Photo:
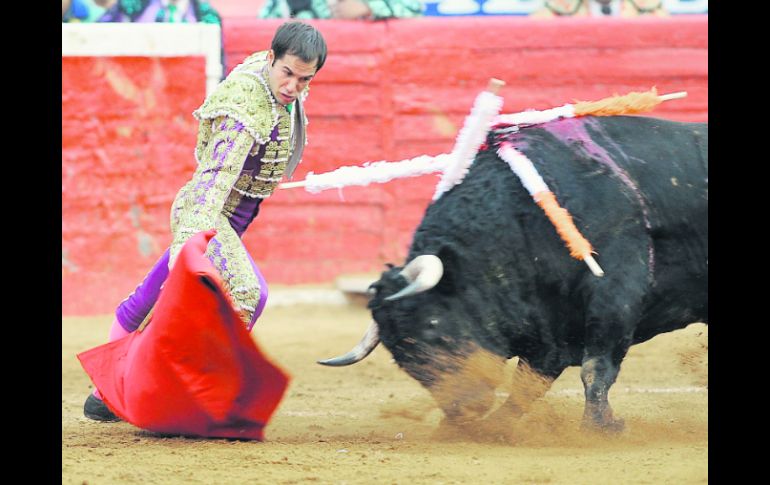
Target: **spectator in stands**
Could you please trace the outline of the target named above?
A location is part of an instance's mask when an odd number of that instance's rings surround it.
[[[62,22],[96,22],[105,13],[105,8],[113,5],[118,0],[62,0]]]
[[[109,336],[110,342],[136,331],[148,316],[159,296],[160,290],[184,243],[198,232],[214,229],[218,232],[210,242],[206,254],[221,275],[224,286],[240,313],[244,326],[250,331],[266,304],[267,284],[240,238],[258,214],[261,202],[272,194],[283,177],[290,178],[301,159],[306,142],[307,120],[303,106],[311,80],[324,65],[327,55],[327,46],[320,32],[311,25],[298,21],[282,23],[276,32],[269,49],[252,54],[233,70],[193,114],[200,123],[194,157],[198,165],[190,179],[178,192],[171,208],[171,224],[172,242],[141,283],[117,308]],[[89,395],[84,405],[84,416],[98,421],[117,421],[117,417],[104,403],[97,389]]]
[[[113,3],[99,20],[101,22],[152,22],[175,23],[194,23],[199,22],[221,24],[221,17],[206,0],[114,0],[110,1],[100,0],[104,4]]]
[[[62,22],[70,23],[71,22],[84,22],[88,20],[89,14],[89,9],[87,4],[82,0],[62,0]]]
[[[259,15],[260,18],[294,18],[311,19],[316,18],[327,19],[331,18],[346,19],[369,19],[373,20],[380,19],[415,17],[422,16],[423,6],[419,0],[267,0]]]
[[[104,14],[106,7],[112,6],[116,0],[75,0],[84,6],[87,11],[87,16],[79,20],[83,22],[96,22]]]
[[[532,17],[577,16],[601,16],[624,17],[633,17],[644,15],[667,16],[667,12],[663,5],[663,0],[545,0],[543,8],[533,13]]]

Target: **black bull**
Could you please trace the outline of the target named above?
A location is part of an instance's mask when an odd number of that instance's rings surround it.
[[[439,268],[390,267],[370,289],[373,324],[361,344],[347,355],[321,363],[344,366],[364,358],[380,340],[403,369],[429,389],[449,419],[458,423],[484,416],[492,407],[497,380],[462,374],[469,354],[478,348],[500,361],[519,356],[514,380],[535,376],[539,387],[513,385],[510,397],[494,414],[518,416],[569,366],[580,366],[585,392],[584,426],[613,430],[622,429],[622,420],[614,418],[607,396],[630,346],[695,322],[708,322],[708,126],[704,123],[683,123],[645,117],[616,116],[563,119],[509,133],[493,129],[463,181],[429,206],[415,234],[406,262],[425,254],[439,257]],[[495,152],[501,140],[507,140],[530,159],[563,208],[568,209],[578,229],[592,245],[605,276],[595,277],[583,262],[573,259],[549,220],[508,165]],[[437,272],[429,283],[419,282],[418,273]],[[408,296],[395,295],[409,285]]]

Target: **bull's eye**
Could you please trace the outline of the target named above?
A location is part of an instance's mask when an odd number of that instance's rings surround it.
[[[367,294],[371,296],[375,296],[377,293],[377,288],[373,286],[370,286],[367,290]]]

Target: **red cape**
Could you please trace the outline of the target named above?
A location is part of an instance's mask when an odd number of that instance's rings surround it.
[[[212,230],[196,234],[184,246],[164,285],[147,326],[123,338],[78,354],[78,359],[109,407],[122,419],[140,428],[166,434],[263,440],[265,427],[283,396],[290,377],[262,354],[235,310],[215,268],[204,255],[208,241],[217,233]]]

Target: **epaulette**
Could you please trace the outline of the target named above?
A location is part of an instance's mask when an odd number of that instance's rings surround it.
[[[193,116],[198,120],[214,119],[221,116],[228,116],[242,123],[249,134],[259,143],[265,143],[269,141],[271,131],[278,122],[278,112],[266,81],[261,74],[266,62],[266,52],[262,51],[251,55],[232,71],[208,96],[200,108],[193,112]]]

